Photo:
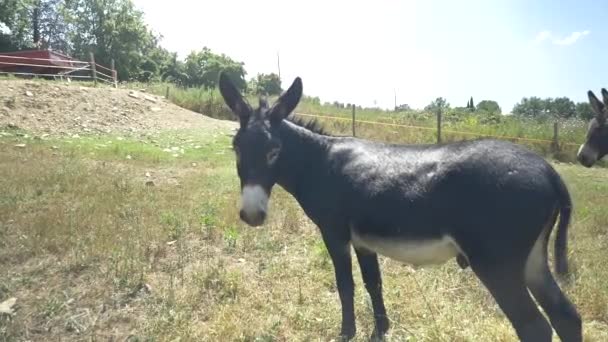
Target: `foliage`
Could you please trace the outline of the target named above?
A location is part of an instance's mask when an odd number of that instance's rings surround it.
[[[75,57],[88,61],[89,52],[94,52],[97,64],[109,66],[114,58],[119,79],[124,80],[151,80],[150,74],[158,72],[156,62],[147,57],[153,54],[158,45],[159,38],[154,36],[145,25],[143,19],[143,13],[135,8],[131,0],[74,0],[70,5],[67,20],[71,26],[71,34],[70,39],[73,45]]]
[[[266,74],[261,73],[251,80],[248,86],[250,92],[257,95],[268,95],[266,96],[280,95],[282,91],[281,85],[281,81],[278,75],[274,73]]]
[[[539,118],[545,114],[545,103],[541,98],[533,96],[529,98],[525,97],[518,103],[514,107],[512,111],[513,114],[519,116],[535,118]]]
[[[480,101],[477,105],[476,110],[494,114],[501,114],[501,109],[497,102],[492,100],[482,100],[484,101]]]
[[[425,107],[425,111],[436,112],[437,110],[441,110],[444,112],[451,107],[450,106],[450,105],[445,98],[441,97],[438,97]]]
[[[201,87],[205,89],[216,88],[220,71],[226,72],[233,82],[236,87],[241,91],[245,90],[247,86],[245,79],[246,72],[244,68],[244,63],[235,61],[224,54],[215,54],[209,48],[205,47],[199,51],[192,51],[187,57],[185,61],[185,71],[188,77],[187,84],[189,86]]]
[[[0,2],[0,22],[11,32],[7,34],[0,33],[0,51],[8,51],[18,49],[29,48],[33,46],[33,40],[31,37],[31,22],[32,13],[31,11],[33,0],[25,0],[21,1],[17,0],[4,0]]]
[[[407,104],[400,104],[402,105],[398,105],[395,109],[396,112],[405,112],[410,111],[413,109]]]
[[[581,102],[576,104],[575,109],[576,113],[576,117],[577,117],[586,121],[590,120],[594,115],[594,113],[591,106],[588,102]]]

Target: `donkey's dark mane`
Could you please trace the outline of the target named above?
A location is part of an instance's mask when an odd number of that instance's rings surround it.
[[[315,133],[326,136],[332,136],[325,129],[321,123],[316,119],[304,119],[293,114],[292,114],[285,119],[299,126],[309,130]]]

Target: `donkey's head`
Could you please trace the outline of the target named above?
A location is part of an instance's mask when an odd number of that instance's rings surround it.
[[[596,97],[592,91],[588,91],[588,95],[590,103],[595,115],[589,122],[588,127],[587,135],[585,143],[581,145],[577,154],[578,161],[584,166],[589,167],[593,166],[596,162],[608,153],[608,126],[606,122],[608,114],[608,91],[603,87],[601,91],[603,98],[604,104]]]
[[[241,202],[240,217],[243,221],[251,226],[258,226],[264,223],[266,217],[268,200],[273,186],[277,180],[277,163],[281,155],[282,143],[278,135],[278,128],[281,123],[296,107],[301,97],[303,88],[301,78],[296,78],[291,86],[280,96],[276,102],[269,106],[265,99],[260,99],[258,108],[254,109],[249,105],[225,73],[221,73],[219,80],[219,89],[227,105],[237,116],[240,122],[240,127],[233,139],[233,148],[235,152],[237,170],[241,185]]]

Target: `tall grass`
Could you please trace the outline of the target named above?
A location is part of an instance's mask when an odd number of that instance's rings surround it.
[[[554,124],[556,120],[523,118],[510,115],[491,115],[486,113],[468,112],[449,110],[442,117],[442,141],[455,141],[472,139],[482,137],[494,137],[523,144],[542,154],[562,161],[573,162],[579,144],[583,142],[586,132],[586,123],[578,118],[558,120],[559,150],[552,148],[551,142],[554,136]],[[408,143],[431,143],[437,141],[437,119],[435,114],[425,111],[414,110],[399,112],[374,108],[356,108],[357,131],[359,136],[384,141]],[[129,87],[144,88],[150,92],[160,95],[169,95],[169,100],[182,107],[219,119],[235,120],[233,113],[226,107],[218,90],[208,90],[200,88],[182,88],[168,83],[134,84]],[[318,116],[330,132],[338,134],[352,134],[351,124],[352,109],[328,103],[321,103],[318,98],[304,96],[296,109],[296,113],[304,113]],[[256,96],[248,95],[248,100],[253,104],[257,102]]]

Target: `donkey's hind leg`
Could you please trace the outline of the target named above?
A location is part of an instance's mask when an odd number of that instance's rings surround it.
[[[526,264],[525,275],[526,284],[538,302],[549,317],[551,323],[561,340],[565,342],[577,342],[582,341],[582,325],[581,318],[571,301],[563,294],[550,271],[547,260],[547,248],[550,226],[540,236],[534,246],[529,256]]]
[[[504,259],[500,261],[490,262],[487,260],[479,260],[471,259],[471,267],[476,274],[492,295],[501,309],[510,321],[520,340],[526,342],[550,342],[552,338],[552,330],[550,325],[541,313],[532,299],[525,284],[524,275],[524,267],[525,259],[521,262],[513,262],[513,260]]]

